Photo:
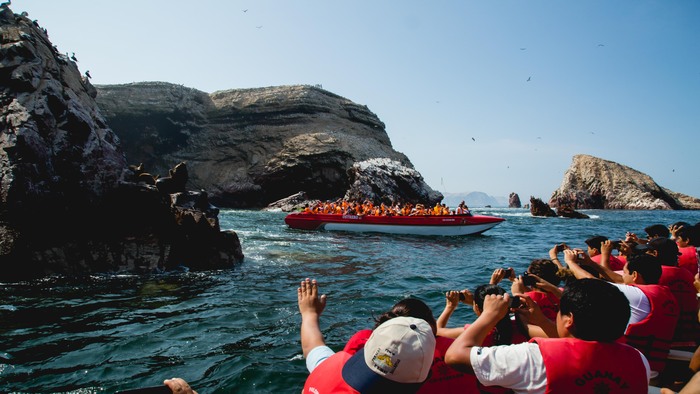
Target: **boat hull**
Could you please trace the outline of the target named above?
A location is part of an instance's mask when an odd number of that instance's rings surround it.
[[[285,223],[292,229],[364,232],[373,232],[397,234],[456,236],[479,234],[492,228],[504,221],[505,219],[496,217],[477,215],[418,216],[370,216],[325,214],[291,213],[285,219]]]

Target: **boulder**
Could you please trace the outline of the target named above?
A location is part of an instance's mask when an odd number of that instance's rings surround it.
[[[591,218],[587,215],[574,210],[570,207],[566,206],[561,206],[557,208],[556,212],[557,216],[578,219],[586,219]]]
[[[566,172],[560,186],[552,195],[548,204],[553,207],[567,206],[573,209],[618,209],[657,210],[700,209],[700,199],[671,191],[660,186],[649,176],[631,168],[614,162],[587,155],[575,155],[572,164]]]
[[[521,202],[519,197],[517,193],[512,192],[509,196],[509,200],[508,207],[511,208],[521,208]]]
[[[556,212],[547,204],[540,199],[532,196],[530,198],[530,211],[532,216],[553,217],[557,216]]]
[[[396,203],[422,203],[431,206],[442,201],[443,195],[429,187],[424,181],[421,175],[416,170],[397,161],[386,158],[375,158],[356,163],[352,167],[348,172],[351,185],[344,198],[351,201],[360,201],[369,200],[377,204],[383,203],[387,205],[392,205]]]

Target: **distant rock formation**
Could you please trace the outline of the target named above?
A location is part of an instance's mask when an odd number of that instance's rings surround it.
[[[578,219],[586,219],[590,218],[589,216],[583,213],[574,210],[570,207],[566,206],[561,206],[556,209],[557,216]]]
[[[94,99],[96,92],[88,77],[81,75],[75,62],[51,44],[45,30],[25,16],[14,14],[5,3],[0,9],[0,176],[0,274],[0,280],[33,278],[51,274],[86,275],[91,273],[124,271],[143,272],[184,264],[193,269],[207,269],[228,267],[244,258],[235,232],[220,232],[217,218],[218,210],[211,206],[203,192],[190,192],[180,189],[175,194],[158,192],[155,185],[133,180],[140,166],[129,167],[119,143],[119,139],[108,126]]]
[[[517,193],[512,192],[509,196],[509,200],[508,207],[511,208],[521,208],[521,202],[519,197]]]
[[[143,164],[157,173],[165,173],[172,163],[187,161],[191,187],[207,189],[212,202],[223,207],[262,207],[303,190],[309,198],[325,200],[343,197],[357,180],[350,178],[354,164],[370,159],[385,158],[396,162],[406,169],[415,171],[407,156],[393,149],[383,123],[366,107],[315,86],[301,85],[219,91],[211,94],[167,83],[150,82],[122,85],[97,85],[97,101],[111,127],[121,139],[128,161]],[[435,195],[435,191],[423,182],[419,195]],[[394,181],[398,183],[405,181],[403,171]]]
[[[624,165],[587,155],[575,155],[572,164],[565,174],[561,186],[554,192],[549,201],[549,205],[553,207],[567,206],[573,209],[623,209],[656,210],[700,209],[700,199],[674,192],[661,187],[649,176]]]
[[[558,217],[557,213],[547,204],[540,199],[532,196],[530,198],[530,211],[532,216],[553,217]]]

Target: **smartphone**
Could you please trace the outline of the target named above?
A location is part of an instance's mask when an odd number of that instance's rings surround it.
[[[512,277],[515,273],[513,268],[508,268],[503,270],[505,270],[505,277],[508,278]]]
[[[130,389],[118,391],[114,394],[173,394],[170,388],[162,384],[158,386],[143,387],[141,388]]]
[[[518,308],[520,307],[522,303],[520,298],[516,296],[512,296],[510,300],[510,308]]]
[[[522,278],[523,284],[527,286],[533,286],[537,283],[537,279],[531,276],[530,275],[527,271],[523,273]]]

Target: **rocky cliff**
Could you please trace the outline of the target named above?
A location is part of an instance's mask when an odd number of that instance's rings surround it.
[[[172,193],[164,193],[155,186],[137,182],[128,166],[118,138],[108,126],[94,99],[96,92],[87,75],[81,75],[74,58],[59,51],[50,41],[46,31],[25,16],[14,14],[4,2],[0,8],[0,166],[0,280],[36,277],[51,274],[83,274],[112,271],[149,271],[154,268],[167,268],[175,264],[187,264],[194,268],[221,268],[243,259],[236,233],[219,233],[216,209],[204,201],[202,192],[190,193],[182,188]]]
[[[569,207],[575,209],[658,209],[665,210],[688,209],[700,209],[700,199],[670,191],[658,185],[651,177],[629,167],[613,162],[587,155],[575,155],[572,164],[565,174],[561,185],[550,198],[549,205],[553,207]]]
[[[318,87],[305,85],[219,91],[210,94],[173,84],[151,82],[134,84],[97,86],[97,101],[109,124],[121,139],[129,163],[142,163],[148,172],[162,174],[175,163],[186,160],[190,173],[190,187],[207,190],[213,203],[226,207],[261,207],[303,190],[310,199],[331,199],[343,197],[357,181],[353,167],[356,163],[379,158],[387,159],[403,169],[389,174],[393,181],[363,178],[365,189],[374,191],[376,195],[387,195],[392,192],[384,187],[389,184],[405,182],[410,177],[417,193],[399,198],[416,201],[427,196],[433,204],[443,197],[426,185],[405,155],[394,150],[382,122],[368,108]]]

